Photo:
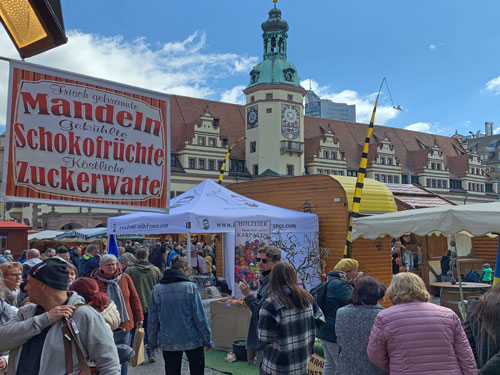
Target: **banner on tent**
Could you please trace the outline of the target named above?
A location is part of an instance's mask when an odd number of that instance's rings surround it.
[[[260,277],[258,270],[258,263],[256,259],[258,256],[258,249],[262,247],[268,243],[271,233],[271,220],[242,220],[234,222],[235,234],[235,270],[234,274],[235,280],[235,288],[234,293],[236,297],[244,297],[238,287],[239,281],[246,281],[250,286],[251,292],[255,294],[258,287],[258,281]]]
[[[321,282],[320,261],[322,256],[317,233],[309,233],[273,232],[271,238],[270,244],[280,249],[283,261],[291,264],[296,272],[298,281],[305,289],[310,290]]]
[[[3,198],[7,201],[17,201],[84,206],[146,210],[167,212],[169,198],[170,164],[169,129],[169,96],[80,75],[21,62],[10,61],[10,70],[7,131],[7,145],[3,181]]]

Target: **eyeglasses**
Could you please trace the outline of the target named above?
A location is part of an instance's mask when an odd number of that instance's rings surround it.
[[[110,264],[104,264],[100,266],[102,267],[113,267],[117,265],[117,263],[108,263]]]
[[[17,278],[20,277],[22,277],[22,273],[17,273],[19,274],[3,274],[6,276],[13,276]]]
[[[263,262],[261,263],[266,264],[271,261],[271,260],[264,258],[256,258],[257,263],[258,262]]]

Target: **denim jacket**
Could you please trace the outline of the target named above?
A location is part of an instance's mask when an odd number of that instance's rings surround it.
[[[210,328],[203,308],[201,296],[198,287],[193,282],[181,280],[180,276],[177,281],[163,283],[165,277],[153,288],[150,300],[148,322],[148,343],[152,349],[158,347],[163,351],[176,351],[191,350],[203,346],[213,347]],[[181,275],[179,271],[168,269],[164,274],[177,273]]]

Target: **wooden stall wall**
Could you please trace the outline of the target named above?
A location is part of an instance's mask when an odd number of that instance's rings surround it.
[[[499,237],[492,238],[485,236],[482,237],[476,237],[472,239],[472,243],[473,255],[478,258],[482,258],[486,259],[493,269],[495,268]]]
[[[345,192],[341,185],[329,176],[321,175],[282,178],[235,184],[226,186],[237,193],[262,202],[293,210],[318,214],[319,220],[319,239],[321,247],[326,247],[331,249],[330,255],[327,261],[326,271],[332,270],[335,265],[343,256],[344,246],[347,233],[347,205]]]
[[[354,241],[352,245],[352,257],[358,261],[360,265],[360,271],[364,272],[364,274],[377,278],[388,286],[392,279],[392,267],[391,244],[391,238],[386,236],[376,240],[371,240],[360,238]]]

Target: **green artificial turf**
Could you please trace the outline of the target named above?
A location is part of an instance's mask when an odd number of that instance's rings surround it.
[[[245,361],[226,362],[225,358],[228,352],[224,351],[214,350],[209,351],[211,352],[205,352],[205,367],[229,374],[238,375],[258,375],[259,371],[258,366],[250,365]],[[184,353],[184,359],[187,359],[185,355]]]

